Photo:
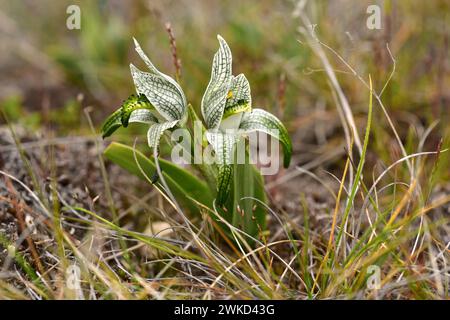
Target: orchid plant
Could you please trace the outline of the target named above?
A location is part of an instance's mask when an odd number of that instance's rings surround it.
[[[209,190],[210,196],[206,195],[207,191],[203,181],[196,180],[195,176],[182,173],[181,168],[175,169],[172,164],[162,161],[162,168],[173,175],[167,177],[172,186],[179,191],[193,197],[192,190],[202,190],[200,202],[211,208],[215,208],[214,202],[220,207],[225,207],[230,201],[230,189],[234,189],[234,200],[230,203],[232,207],[239,203],[239,196],[254,196],[250,194],[236,194],[236,184],[251,184],[255,181],[263,181],[260,176],[253,181],[235,181],[240,179],[233,168],[233,159],[235,147],[238,141],[245,138],[250,132],[261,131],[279,140],[283,146],[284,156],[284,168],[290,164],[292,145],[287,130],[280,120],[268,112],[261,109],[252,109],[252,100],[249,82],[243,74],[232,76],[232,53],[226,41],[218,35],[219,47],[213,58],[211,78],[201,101],[201,111],[204,121],[205,140],[215,152],[216,164],[205,171],[203,165],[200,174],[207,175],[206,171],[212,172],[215,179],[215,190]],[[193,108],[189,105],[181,87],[174,79],[158,70],[143,51],[138,42],[134,39],[135,49],[148,68],[148,72],[142,71],[130,63],[131,72],[137,95],[133,94],[104,122],[102,129],[103,138],[108,137],[120,127],[126,127],[131,123],[139,123],[148,125],[147,140],[150,148],[157,149],[164,133],[179,128],[187,128],[188,115],[192,115],[192,122],[198,118]],[[137,157],[128,153],[117,156],[121,152],[116,144],[113,150],[107,149],[107,156],[133,173],[138,174],[136,170],[131,170],[133,163],[129,157]],[[254,219],[254,213],[249,213],[252,219],[264,224],[265,218],[260,209],[260,215]],[[259,186],[259,197],[265,199],[263,187]],[[181,186],[188,180],[190,184],[184,191]],[[255,228],[248,228],[241,224],[245,230],[254,233]],[[234,223],[237,219],[233,216],[230,220]],[[151,168],[151,162],[147,162]]]
[[[218,203],[223,204],[227,199],[232,173],[233,148],[238,139],[253,131],[262,131],[280,140],[284,148],[284,167],[289,166],[292,149],[292,145],[286,129],[279,119],[273,115],[261,109],[252,109],[252,103],[250,86],[246,77],[242,73],[237,76],[232,76],[232,56],[231,51],[225,40],[219,34],[218,38],[220,45],[219,49],[215,55],[213,61],[211,78],[201,103],[201,109],[206,125],[209,130],[206,134],[207,139],[215,151],[219,161],[218,186]]]

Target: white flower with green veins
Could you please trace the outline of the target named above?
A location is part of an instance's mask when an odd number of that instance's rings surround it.
[[[263,109],[251,109],[251,94],[249,82],[243,74],[232,76],[232,56],[230,48],[222,37],[218,35],[220,47],[214,56],[210,81],[201,102],[201,110],[208,130],[206,134],[207,139],[214,149],[219,166],[217,181],[217,201],[219,205],[223,205],[228,197],[233,173],[232,167],[233,149],[238,139],[253,131],[259,131],[264,132],[276,138],[283,144],[284,158],[284,168],[289,166],[292,150],[292,144],[286,129],[278,118]]]
[[[130,63],[131,72],[138,96],[132,94],[123,104],[123,105],[108,118],[103,125],[102,132],[104,138],[110,135],[121,126],[127,127],[129,123],[145,123],[150,125],[147,135],[148,141],[148,145],[152,148],[158,147],[161,136],[165,131],[178,125],[182,125],[186,120],[187,114],[187,102],[183,91],[176,81],[158,70],[143,51],[138,42],[134,38],[135,48],[137,52],[149,69],[149,72],[143,72]]]

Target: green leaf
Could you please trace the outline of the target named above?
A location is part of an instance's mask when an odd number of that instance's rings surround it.
[[[239,128],[245,132],[260,131],[270,135],[279,140],[283,144],[284,158],[284,167],[288,167],[290,163],[292,152],[292,143],[287,131],[287,130],[280,120],[270,113],[264,110],[260,109],[254,109],[250,112],[246,113],[245,112],[243,117]]]
[[[233,167],[230,165],[219,165],[218,171],[217,182],[217,196],[216,200],[218,206],[223,206],[228,198],[230,193],[232,180],[233,180]]]
[[[205,183],[187,171],[169,162],[162,159],[158,159],[160,167],[168,186],[175,197],[184,208],[195,214],[200,214],[199,206],[189,198],[194,199],[211,209],[214,197],[211,191]],[[144,177],[141,172],[138,165],[135,160],[135,154],[139,164],[147,176],[153,176],[157,169],[153,159],[148,158],[140,152],[128,146],[118,143],[113,142],[104,150],[105,157],[129,172],[143,179]]]
[[[137,90],[139,94],[144,94],[161,115],[167,120],[171,121],[178,120],[184,120],[187,109],[187,102],[183,91],[177,82],[170,77],[162,73],[155,67],[147,56],[143,51],[138,42],[134,39],[136,51],[144,61],[150,70],[150,72],[144,72],[135,67],[133,64],[130,64],[131,73]]]
[[[243,164],[234,164],[233,193],[233,205],[232,224],[252,236],[257,237],[260,231],[266,230],[266,215],[267,211],[264,206],[267,202],[264,186],[264,181],[258,169],[253,165],[249,163],[248,153],[246,156],[246,162]],[[252,241],[248,241],[249,243],[253,243]]]
[[[205,92],[201,102],[201,109],[207,128],[212,129],[217,129],[222,118],[228,93],[231,86],[232,76],[232,57],[230,48],[222,37],[218,34],[218,38],[220,45],[219,49],[214,56],[210,81]]]
[[[176,120],[174,121],[170,121],[158,124],[155,124],[150,127],[147,133],[147,138],[149,147],[152,148],[158,147],[160,139],[165,130],[173,128],[179,121],[180,120]]]
[[[229,195],[232,181],[233,169],[232,163],[234,146],[236,142],[236,136],[233,134],[225,133],[218,131],[213,132],[209,130],[206,134],[207,139],[215,151],[216,161],[218,165],[217,186],[217,203],[220,207],[225,203]]]

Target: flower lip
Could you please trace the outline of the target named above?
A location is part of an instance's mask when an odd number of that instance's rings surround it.
[[[238,130],[242,119],[243,115],[244,112],[240,112],[238,113],[232,114],[226,118],[222,120],[220,124],[219,129],[223,131],[228,130]]]

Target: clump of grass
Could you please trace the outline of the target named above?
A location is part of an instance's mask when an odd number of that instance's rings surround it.
[[[225,247],[212,240],[208,218],[198,225],[189,221],[175,220],[167,211],[151,212],[152,220],[164,220],[171,231],[168,237],[139,233],[106,218],[104,213],[68,206],[71,211],[86,214],[81,218],[74,219],[88,231],[84,239],[74,239],[61,223],[41,223],[53,240],[45,250],[57,260],[50,265],[45,265],[44,275],[23,256],[19,243],[12,244],[1,234],[1,246],[6,249],[12,245],[17,248],[13,257],[18,270],[0,280],[0,288],[3,298],[33,298],[148,299],[189,299],[212,298],[253,299],[396,298],[448,298],[448,247],[443,238],[447,231],[448,216],[439,208],[450,201],[450,195],[432,200],[429,193],[443,165],[438,156],[447,152],[442,146],[436,151],[408,155],[418,169],[410,183],[398,181],[397,177],[389,175],[393,169],[408,170],[404,163],[407,159],[401,159],[384,170],[370,187],[363,172],[367,149],[369,145],[372,116],[372,97],[370,93],[368,117],[361,158],[356,164],[349,154],[342,176],[333,213],[329,218],[328,232],[322,234],[312,229],[307,202],[303,201],[303,226],[284,212],[270,209],[272,223],[277,223],[280,231],[276,236],[268,235],[252,248],[244,246],[245,237],[240,230],[230,225],[236,237],[236,242]],[[374,265],[381,269],[379,289],[367,289],[368,268]],[[103,243],[95,250],[85,250],[85,244],[93,234],[101,234]],[[355,166],[356,173],[350,189],[344,188],[350,166]],[[74,274],[66,272],[74,265],[80,270],[76,275],[79,286],[68,286]],[[56,217],[57,208],[41,204],[48,217]],[[218,214],[214,211],[198,202],[205,216]],[[151,255],[143,255],[142,248],[151,249]],[[19,283],[23,289],[14,288],[13,283]],[[66,206],[64,199],[60,198],[61,206]],[[112,243],[111,249],[105,244]],[[384,186],[376,186],[382,181]]]

